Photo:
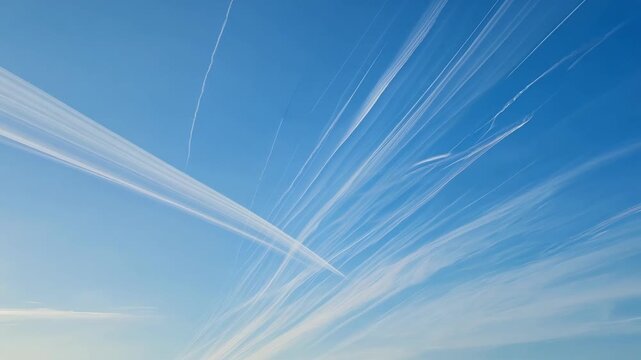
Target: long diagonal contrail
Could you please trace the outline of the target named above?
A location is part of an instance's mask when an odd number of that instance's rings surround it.
[[[543,40],[536,45],[534,49],[530,51],[526,57],[522,59],[520,63],[509,73],[507,77],[511,76],[515,72],[517,71],[524,62],[528,60],[531,55],[541,46],[545,43],[547,39],[557,31],[576,11],[584,4],[586,0],[583,0],[553,29],[545,36]]]
[[[265,173],[270,163],[274,148],[277,141],[279,137],[280,131],[285,117],[282,117],[277,128],[274,138],[271,145],[263,167],[259,176],[256,187],[251,200],[249,208],[253,208],[254,201],[259,190]]]
[[[7,139],[30,150],[172,206],[191,215],[282,252],[295,253],[310,262],[339,274],[341,273],[323,259],[275,226],[254,213],[114,133],[54,98],[0,67],[0,139]]]
[[[191,153],[191,148],[194,130],[203,95],[205,91],[207,80],[212,68],[214,60],[220,41],[225,30],[228,19],[234,0],[230,0],[224,20],[219,33],[216,40],[213,50],[210,57],[210,61],[201,85],[200,93],[199,94],[193,116],[189,135],[188,144],[188,149],[187,153],[186,164],[188,164],[190,159]]]
[[[604,42],[611,36],[621,29],[626,23],[621,23],[597,40],[587,50],[568,66],[568,70],[570,70],[576,66],[581,60]]]

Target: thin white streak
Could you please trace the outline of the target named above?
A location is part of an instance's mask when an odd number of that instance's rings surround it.
[[[445,154],[434,155],[436,156],[429,157],[425,159],[415,163],[413,166],[418,166],[423,165],[427,163],[430,163],[435,161],[444,159],[450,156],[452,154],[448,153],[443,153]]]
[[[277,201],[277,207],[283,201],[293,188],[297,181],[303,174],[311,160],[314,158],[339,120],[350,104],[352,100],[357,93],[363,83],[367,78],[374,65],[376,64],[381,52],[376,56],[373,60],[356,86],[349,97],[343,105],[339,112],[334,116],[330,124],[319,140],[314,148],[301,167],[288,187]],[[320,174],[320,170],[313,179],[309,182],[309,186],[302,193],[301,197],[304,195],[314,181]],[[289,213],[285,216],[288,217]]]
[[[114,320],[131,319],[136,317],[135,315],[111,312],[90,312],[82,311],[62,310],[46,308],[31,308],[27,309],[15,308],[0,308],[0,321],[39,320]]]
[[[210,61],[202,82],[200,92],[197,101],[196,107],[193,115],[192,122],[189,135],[188,144],[188,149],[186,161],[186,165],[188,164],[190,159],[193,134],[202,98],[204,94],[208,77],[211,71],[214,61],[215,55],[217,51],[220,41],[225,30],[228,19],[234,0],[230,0],[225,17],[223,23],[219,32],[212,52],[210,56]]]
[[[575,51],[558,61],[554,64],[532,81],[529,83],[509,100],[503,106],[486,124],[490,123],[488,128],[481,138],[485,137],[490,130],[492,130],[498,117],[500,116],[515,102],[530,88],[553,71],[563,63],[576,55],[578,51]]]
[[[320,103],[328,91],[334,83],[356,51],[359,48],[365,37],[369,32],[384,9],[387,3],[386,1],[378,11],[374,17],[356,43],[348,55],[332,78],[328,84],[324,89],[312,107],[309,113],[313,112]]]
[[[447,0],[438,1],[421,19],[420,25],[406,42],[401,51],[394,60],[392,64],[387,70],[385,74],[381,77],[368,97],[346,133],[335,148],[332,155],[336,153],[338,150],[348,139],[359,126],[400,71],[411,57],[430,31],[447,3]]]
[[[308,185],[292,208],[290,213],[296,208],[313,184],[320,176],[338,152],[360,125],[378,101],[385,91],[417,49],[423,42],[435,24],[448,0],[443,0],[437,2],[427,9],[418,24],[410,35],[406,40],[401,49],[397,54],[392,63],[378,81],[368,95],[365,101],[361,106],[357,115],[352,121],[351,125],[317,171]],[[303,241],[307,236],[305,229],[301,234]],[[290,216],[291,221],[296,216]],[[363,168],[361,166],[357,173]],[[316,225],[307,226],[310,228]],[[347,187],[352,184],[346,184]],[[320,147],[321,143],[316,146]]]
[[[576,66],[581,60],[604,42],[612,35],[622,28],[624,24],[622,23],[617,26],[611,30],[603,36],[593,45],[573,62],[573,63],[568,66],[568,70],[569,70]]]
[[[249,209],[252,209],[254,204],[255,198],[260,188],[264,174],[269,165],[275,145],[278,139],[281,128],[284,120],[284,116],[282,116],[278,126],[273,140],[265,162],[258,179],[257,183],[256,188],[251,199]]]
[[[584,4],[586,0],[583,0],[549,33],[545,37],[514,69],[508,74],[508,77],[512,75],[515,71],[517,71],[522,64],[544,43],[549,37],[555,33],[557,29],[561,27],[575,12]]]

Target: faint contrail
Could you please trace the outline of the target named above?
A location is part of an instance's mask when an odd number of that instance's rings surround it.
[[[333,118],[326,130],[323,133],[320,139],[299,170],[290,183],[290,184],[277,201],[273,209],[276,210],[282,202],[289,194],[300,177],[308,167],[308,165],[316,155],[338,122],[365,80],[376,63],[380,55],[380,51],[379,53],[369,66],[349,97],[338,112]]]
[[[174,207],[187,213],[281,252],[294,252],[309,261],[334,272],[341,273],[323,259],[275,226],[254,213],[168,164],[14,75],[0,67],[0,139],[7,139],[39,154],[117,184]]]
[[[0,321],[7,320],[15,321],[32,320],[118,320],[131,319],[135,318],[135,315],[123,313],[107,312],[63,310],[47,308],[0,308]]]
[[[431,7],[423,16],[419,25],[414,31],[412,35],[408,38],[390,66],[379,80],[370,93],[352,123],[335,148],[334,153],[347,141],[369,113],[382,95],[423,41],[434,25],[444,7],[447,3],[447,0],[442,0]]]
[[[313,112],[320,103],[328,91],[332,86],[345,67],[356,51],[359,48],[365,37],[369,32],[375,23],[387,3],[386,1],[378,11],[374,17],[356,43],[337,71],[331,79],[318,98],[312,107],[309,113]]]
[[[235,0],[230,0],[224,20],[219,33],[217,37],[216,42],[210,57],[210,61],[201,85],[201,87],[196,106],[193,116],[189,135],[188,146],[188,150],[187,155],[186,164],[188,164],[190,159],[193,134],[202,98],[204,94],[207,80],[210,72],[212,68],[215,56],[221,39],[226,27],[231,8]]]
[[[425,159],[415,163],[413,166],[419,166],[428,163],[443,159],[444,159],[450,156],[452,154],[448,153],[443,153],[445,154],[436,155]]]
[[[249,208],[252,209],[256,196],[260,188],[261,183],[265,172],[270,162],[275,145],[278,139],[281,128],[285,117],[283,116],[280,121],[278,126],[273,140],[269,151],[264,165],[259,176],[257,184],[251,200]]]
[[[382,95],[429,33],[433,27],[441,12],[447,3],[447,0],[441,0],[432,5],[423,15],[419,23],[405,41],[393,61],[368,95],[365,101],[360,107],[356,116],[353,120],[347,131],[340,139],[338,144],[334,145],[329,155],[312,178],[312,182],[319,176],[338,151],[347,141],[369,113]],[[307,165],[315,155],[317,150],[323,145],[328,134],[340,116],[337,116],[315,147],[313,151],[308,157],[303,166],[286,191],[281,197],[282,200],[289,194],[300,175]],[[299,198],[299,202],[305,194],[306,190]],[[350,98],[343,108],[349,104]],[[370,67],[374,64],[375,60]]]
[[[539,47],[553,34],[554,34],[556,30],[562,26],[577,10],[584,4],[586,0],[584,0],[576,6],[550,33],[531,51],[513,70],[509,73],[507,77],[511,76]]]
[[[624,26],[624,23],[622,23],[617,26],[611,30],[599,39],[587,50],[573,62],[568,66],[568,70],[571,70],[577,64],[586,56],[608,39],[609,37],[615,33]]]
[[[533,86],[539,81],[544,78],[550,73],[567,61],[575,56],[580,50],[576,50],[561,59],[554,64],[532,81],[528,84],[516,94],[507,102],[504,105],[485,125],[489,124],[488,128],[483,135],[482,138],[489,133],[490,130],[492,130],[498,117],[500,116],[515,102],[529,89]]]

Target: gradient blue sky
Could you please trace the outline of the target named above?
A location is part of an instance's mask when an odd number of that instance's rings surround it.
[[[419,121],[427,123],[405,145],[327,215],[304,244],[329,259],[363,233],[390,218],[410,200],[431,190],[465,159],[437,165],[429,175],[402,188],[406,174],[420,160],[481,145],[508,131],[531,114],[531,120],[474,161],[407,220],[350,260],[337,264],[347,281],[324,274],[315,276],[275,309],[260,302],[246,316],[290,314],[299,308],[301,317],[274,331],[272,340],[303,323],[317,311],[333,314],[370,275],[435,240],[511,201],[518,202],[478,236],[479,245],[505,238],[456,262],[364,310],[333,334],[323,327],[284,342],[292,349],[256,346],[217,355],[245,359],[254,351],[279,359],[328,358],[376,358],[361,351],[390,345],[375,356],[385,358],[474,359],[637,359],[641,354],[641,293],[633,289],[641,284],[641,230],[636,212],[594,238],[576,240],[576,236],[641,203],[641,102],[641,2],[588,0],[550,36],[545,38],[581,1],[517,1],[506,10],[506,19],[518,19],[518,10],[532,6],[517,28],[449,102],[438,98]],[[228,5],[227,1],[154,1],[4,0],[0,6],[0,66],[15,74],[135,144],[279,226],[295,238],[396,125],[473,31],[489,10],[491,15],[504,1],[449,1],[440,13],[435,24],[359,127],[331,161],[290,223],[286,212],[297,203],[305,186],[298,183],[284,200],[282,212],[271,212],[365,71],[372,67],[328,140],[301,178],[307,182],[329,155],[423,16],[435,2],[359,0],[299,1],[236,0],[215,58],[194,133],[191,161],[185,165],[191,120],[205,70]],[[0,359],[171,359],[185,354],[198,330],[207,329],[195,342],[210,350],[190,355],[199,358],[225,346],[228,337],[241,332],[249,318],[220,330],[207,320],[212,313],[222,318],[266,284],[284,258],[278,253],[261,260],[262,246],[147,198],[30,153],[2,139],[0,153]],[[532,275],[519,275],[533,286],[524,290],[520,280],[496,286],[496,275],[509,276],[558,255],[562,263],[603,250],[605,257],[555,283],[568,290],[574,285],[591,294],[589,306],[559,305],[574,293],[561,296],[551,285],[538,288]],[[554,308],[554,322],[500,324],[480,321],[511,300],[525,312]],[[445,220],[420,239],[395,252],[387,248],[439,215]],[[623,149],[627,150],[558,185],[553,180],[603,155]],[[519,96],[488,131],[482,127],[528,84],[570,53],[569,57]],[[504,295],[468,318],[460,310],[474,308],[484,289]],[[355,333],[363,336],[343,353],[330,355],[330,350]],[[60,309],[60,316],[20,316],[15,310]],[[297,262],[273,286],[282,286],[306,268]],[[112,313],[114,318],[74,318],[64,311]],[[417,337],[388,335],[375,324],[405,328]],[[425,262],[430,264],[470,244],[465,236],[460,244]],[[283,123],[260,185],[258,181],[281,119]],[[411,325],[412,312],[419,318],[442,312],[444,316]],[[313,306],[316,292],[337,295]],[[608,246],[623,246],[625,255],[607,255]],[[488,36],[488,41],[506,32],[499,28]],[[506,342],[503,331],[520,334]],[[338,227],[361,226],[348,231]]]

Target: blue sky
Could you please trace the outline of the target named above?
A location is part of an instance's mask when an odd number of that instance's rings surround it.
[[[641,350],[641,226],[641,101],[640,3],[636,1],[360,1],[233,1],[141,1],[7,0],[0,7],[0,283],[0,358],[113,359],[494,359],[637,358]],[[189,162],[188,140],[201,85],[219,33],[220,37],[195,123]]]

